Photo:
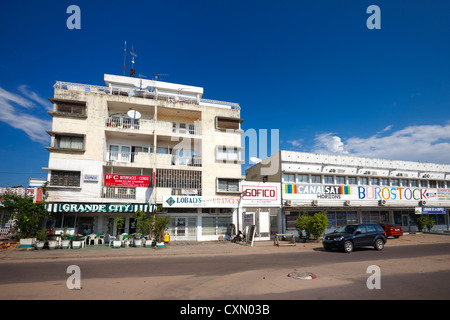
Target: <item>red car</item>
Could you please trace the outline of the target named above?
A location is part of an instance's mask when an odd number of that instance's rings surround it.
[[[381,224],[380,224],[386,233],[386,236],[392,236],[395,238],[397,238],[403,235],[403,230],[402,226],[397,226],[383,223]]]

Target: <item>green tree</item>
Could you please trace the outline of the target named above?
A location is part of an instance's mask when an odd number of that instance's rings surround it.
[[[299,238],[302,238],[303,236],[303,232],[305,232],[305,239],[306,239],[310,237],[310,234],[305,231],[308,229],[308,222],[309,218],[306,213],[304,213],[300,215],[299,216],[296,220],[295,224],[295,228],[296,228],[299,234]]]
[[[415,219],[415,223],[419,230],[420,231],[422,231],[425,227],[427,224],[427,220],[428,220],[426,216],[422,215],[421,215],[416,218]]]
[[[326,214],[326,213],[319,212],[314,214],[314,216],[310,217],[308,221],[308,229],[310,234],[316,239],[318,239],[325,231],[328,225],[328,218]]]
[[[36,237],[41,219],[49,216],[50,215],[45,209],[45,205],[43,202],[34,204],[32,196],[25,195],[25,196],[9,193],[8,192],[0,196],[0,199],[6,212],[12,216],[14,221],[13,230],[17,234],[19,238],[32,238]]]
[[[431,231],[435,224],[435,221],[433,219],[429,218],[427,218],[426,226],[429,232]]]

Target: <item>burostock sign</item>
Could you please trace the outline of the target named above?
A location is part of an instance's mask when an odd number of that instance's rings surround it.
[[[400,201],[404,200],[408,201],[429,200],[450,200],[448,189],[432,189],[408,187],[393,187],[371,186],[346,186],[324,185],[307,185],[285,184],[282,189],[286,199],[322,199],[363,200],[389,200]]]

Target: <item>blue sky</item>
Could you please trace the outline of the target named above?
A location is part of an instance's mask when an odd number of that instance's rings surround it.
[[[51,140],[45,131],[50,129],[51,118],[47,113],[51,105],[47,98],[52,97],[55,80],[103,85],[103,73],[123,74],[123,44],[127,40],[128,52],[133,44],[137,55],[136,72],[152,79],[157,74],[168,74],[163,81],[204,87],[204,98],[237,102],[242,106],[243,129],[279,129],[280,149],[313,152],[322,152],[415,161],[450,163],[450,40],[450,1],[351,0],[283,1],[88,1],[73,0],[69,1],[1,1],[0,6],[0,32],[2,43],[0,54],[0,117],[1,151],[0,186],[27,185],[30,176],[43,178],[47,175],[41,168],[47,166],[49,153],[45,148]],[[68,30],[66,8],[73,3],[81,8],[81,30]],[[381,29],[369,30],[365,23],[370,16],[366,11],[371,4],[381,8]]]

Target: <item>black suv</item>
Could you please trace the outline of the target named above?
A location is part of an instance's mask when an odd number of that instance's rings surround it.
[[[326,250],[330,250],[334,248],[342,249],[347,253],[351,253],[355,247],[374,246],[376,250],[382,250],[387,240],[386,233],[380,225],[376,224],[361,224],[357,225],[350,225],[339,227],[335,232],[324,235],[323,245]]]

